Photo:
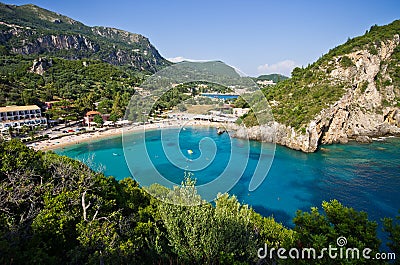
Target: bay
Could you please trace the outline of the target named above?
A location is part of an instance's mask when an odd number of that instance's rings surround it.
[[[400,147],[400,140],[396,138],[388,138],[384,141],[367,144],[350,143],[345,145],[334,145],[324,146],[316,153],[308,154],[286,148],[281,146],[277,146],[271,167],[265,179],[255,191],[249,191],[249,184],[263,149],[267,149],[267,155],[273,149],[270,144],[264,144],[254,141],[249,141],[250,154],[246,159],[246,166],[244,172],[237,183],[229,192],[237,197],[239,201],[250,205],[258,212],[265,216],[273,216],[278,221],[290,227],[294,226],[292,220],[298,209],[307,211],[313,206],[320,206],[322,201],[336,199],[346,206],[352,207],[359,211],[366,211],[370,219],[380,223],[383,217],[395,217],[400,207],[400,155],[398,151]],[[193,172],[198,184],[210,182],[217,176],[221,174],[229,162],[233,145],[240,146],[245,144],[242,140],[230,138],[228,134],[217,135],[215,128],[185,128],[179,134],[179,143],[165,143],[171,145],[177,144],[176,149],[181,151],[181,155],[185,156],[189,162],[201,156],[199,145],[200,141],[205,138],[212,139],[216,147],[216,153],[206,168]],[[115,137],[71,146],[63,149],[55,150],[58,154],[85,161],[92,156],[92,166],[96,169],[102,168],[105,174],[119,179],[149,172],[147,168],[138,168],[130,172],[126,162],[121,137]],[[158,172],[174,183],[179,184],[183,181],[186,169],[172,164],[165,155],[161,141],[160,130],[146,132],[145,142],[148,155]],[[139,157],[145,154],[133,152],[134,148],[141,140],[142,134],[131,134],[129,145],[125,144],[125,153],[132,152]],[[378,232],[379,236],[384,240],[380,225]],[[232,161],[237,164],[244,161]],[[187,150],[193,151],[190,155]]]

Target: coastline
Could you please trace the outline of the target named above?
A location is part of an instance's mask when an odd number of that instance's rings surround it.
[[[185,126],[192,127],[211,127],[215,128],[222,127],[226,127],[226,124],[215,122],[196,120],[175,120],[171,121],[170,120],[160,123],[154,123],[150,124],[133,126],[134,125],[117,128],[112,128],[104,130],[86,131],[88,132],[77,134],[71,134],[63,136],[59,138],[43,140],[27,145],[35,150],[47,151],[54,150],[84,143],[110,138],[122,136],[123,133],[130,133],[139,132],[143,130],[152,130],[185,127]]]
[[[158,123],[154,123],[143,125],[132,125],[123,127],[103,129],[104,128],[77,134],[68,134],[52,139],[43,140],[26,145],[37,151],[47,151],[59,149],[71,146],[109,138],[119,137],[123,135],[123,133],[133,133],[145,130],[150,130],[167,129],[189,127],[225,128],[226,131],[230,131],[235,130],[235,124],[197,120],[168,120]],[[372,138],[370,142],[378,142],[385,141],[386,138],[399,138],[395,136],[387,136],[385,137],[380,137]],[[250,139],[258,141],[263,141],[253,135],[253,139],[250,135]],[[359,142],[354,139],[349,140]],[[234,137],[242,138],[235,135]],[[296,150],[287,146],[285,146],[291,149]],[[323,144],[319,147],[322,148]]]

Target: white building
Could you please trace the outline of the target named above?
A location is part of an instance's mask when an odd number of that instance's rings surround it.
[[[3,133],[3,131],[7,131],[9,127],[18,128],[22,128],[22,126],[35,127],[33,126],[47,125],[47,119],[41,115],[41,111],[39,107],[35,105],[30,105],[28,106],[14,106],[0,107],[0,129]]]
[[[233,108],[233,115],[237,116],[235,117],[240,117],[244,115],[249,112],[250,108]]]
[[[276,84],[272,81],[274,80],[259,80],[258,79],[257,84],[265,86],[270,85],[274,85]]]

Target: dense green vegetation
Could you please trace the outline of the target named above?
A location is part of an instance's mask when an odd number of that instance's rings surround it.
[[[10,23],[33,28],[42,28],[50,30],[60,30],[67,31],[76,30],[82,33],[88,33],[91,29],[79,22],[73,20],[69,18],[44,9],[38,7],[33,5],[16,6],[12,5],[8,5],[1,3],[0,6],[1,13],[4,20]],[[52,22],[56,19],[62,20],[67,23],[56,23]],[[40,19],[40,14],[43,17],[49,19]]]
[[[345,237],[347,241],[346,248],[353,248],[364,249],[367,245],[372,251],[370,254],[372,258],[378,251],[380,243],[376,236],[377,223],[368,221],[366,212],[358,212],[351,208],[345,207],[336,200],[329,202],[323,202],[322,207],[325,214],[321,214],[316,207],[311,208],[311,212],[306,212],[298,211],[296,216],[293,220],[296,226],[295,230],[303,247],[319,249],[329,245],[336,246],[338,237]],[[325,257],[317,262],[319,264],[338,264],[338,261]],[[365,261],[354,261],[355,264],[365,264]],[[299,264],[311,264],[308,261]],[[373,264],[383,264],[384,262],[377,262]]]
[[[334,57],[341,56],[340,62],[340,66],[345,68],[354,67],[354,63],[346,54],[359,50],[365,49],[369,50],[371,54],[377,54],[378,49],[380,49],[383,41],[392,40],[396,34],[400,34],[400,20],[397,20],[390,24],[383,26],[374,26],[362,36],[350,39],[345,43],[331,50],[314,63],[304,68],[295,68],[290,79],[279,82],[276,86],[263,88],[263,92],[269,101],[276,121],[284,124],[289,125],[298,130],[305,131],[305,127],[320,111],[341,98],[348,88],[352,87],[351,80],[346,82],[338,80],[332,80],[328,75],[333,69],[330,63]],[[378,73],[376,80],[378,87],[393,85],[398,96],[393,100],[386,99],[389,106],[393,102],[400,102],[400,49],[398,45],[390,59],[381,63],[381,69],[387,68],[391,80],[385,79]],[[244,122],[248,125],[255,125],[255,120],[254,114],[250,113],[244,118]],[[361,84],[361,92],[364,92],[367,84]]]
[[[2,88],[0,92],[0,105],[8,105],[15,104],[19,105],[28,104],[36,104],[40,102],[50,101],[58,98],[76,100],[89,93],[93,93],[96,101],[103,99],[113,99],[117,92],[134,94],[134,86],[142,82],[144,75],[131,71],[127,71],[120,68],[100,61],[86,60],[68,60],[56,58],[42,59],[51,63],[51,66],[41,75],[30,72],[34,59],[34,56],[3,56],[0,62],[0,85]]]
[[[62,118],[66,121],[80,119],[85,112],[96,108],[95,103],[99,106],[99,112],[111,114],[111,119],[116,120],[123,117],[127,105],[131,97],[135,93],[134,87],[142,83],[146,76],[159,70],[170,63],[160,56],[157,51],[144,36],[119,30],[101,27],[91,28],[69,18],[33,5],[15,6],[0,3],[1,21],[6,23],[0,25],[0,106],[9,105],[22,105],[35,104],[43,107],[46,101],[61,101],[45,115],[52,119]],[[58,39],[52,42],[54,38]]]
[[[397,254],[396,255],[397,259],[396,258],[395,264],[400,264],[400,259],[398,258],[400,254],[400,211],[399,214],[394,221],[392,218],[384,218],[384,230],[389,233],[389,237],[390,243],[389,241],[388,245],[392,251]]]
[[[289,77],[279,74],[270,74],[266,75],[261,75],[253,79],[256,83],[256,81],[271,80],[275,83],[277,83],[284,80],[288,79]]]
[[[304,69],[300,68],[295,68],[292,73],[292,78],[282,81],[276,85],[263,88],[262,90],[266,98],[270,103],[275,120],[283,124],[289,125],[296,129],[302,128],[323,109],[339,99],[345,92],[343,84],[332,85],[327,78],[325,73],[312,70],[313,66],[310,66]],[[246,126],[252,126],[257,125],[254,113],[249,113],[244,119]],[[239,106],[243,100],[239,99],[237,105]]]
[[[328,60],[335,56],[343,55],[359,50],[366,48],[373,54],[376,53],[376,49],[381,46],[381,42],[389,39],[393,39],[394,35],[399,34],[400,26],[400,20],[397,20],[387,25],[381,26],[373,25],[364,35],[350,39],[345,43],[334,48],[325,56],[324,60]]]
[[[267,244],[268,248],[314,247],[318,248],[336,244],[337,236],[346,236],[348,240],[346,247],[368,247],[378,252],[379,241],[376,235],[376,223],[367,220],[367,214],[345,207],[335,200],[323,203],[323,213],[314,208],[309,212],[298,212],[294,220],[294,230],[286,228],[269,217],[263,217],[247,206],[239,203],[236,198],[225,194],[218,196],[213,205],[202,201],[195,191],[193,180],[188,178],[181,186],[171,190],[158,186],[149,187],[155,192],[162,194],[172,202],[198,203],[198,206],[183,206],[162,202],[152,197],[133,180],[129,178],[119,181],[96,172],[80,162],[50,152],[46,153],[33,151],[17,141],[0,142],[0,227],[0,264],[7,264],[148,264],[254,264],[258,263],[257,250]],[[399,225],[388,219],[384,221],[390,236],[389,246],[398,253]],[[366,264],[365,260],[319,260],[315,261],[307,259],[300,261],[306,264]],[[279,260],[275,253],[273,260],[265,259],[266,265],[274,262],[291,264],[291,260]],[[294,264],[301,262],[297,259]]]
[[[0,105],[24,105],[35,104],[39,106],[43,106],[44,102],[49,101],[58,100],[47,113],[51,119],[62,118],[66,120],[77,120],[88,111],[96,108],[95,104],[97,101],[99,110],[101,113],[110,113],[118,119],[123,117],[127,105],[131,97],[135,92],[134,87],[141,83],[144,78],[143,74],[128,70],[99,61],[87,60],[68,60],[56,58],[41,59],[51,63],[51,66],[41,75],[33,73],[29,71],[32,65],[33,57],[29,56],[3,56],[3,60],[0,63]]]
[[[262,89],[268,101],[269,100],[276,100],[278,105],[272,106],[274,117],[277,121],[291,126],[297,129],[302,127],[323,109],[327,107],[332,103],[340,99],[340,98],[345,92],[343,84],[332,85],[328,80],[325,74],[317,71],[313,71],[309,68],[302,69],[300,68],[295,68],[292,73],[292,78],[289,80],[285,80],[273,87]]]

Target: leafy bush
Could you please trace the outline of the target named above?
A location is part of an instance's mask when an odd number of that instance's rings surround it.
[[[351,59],[347,56],[343,56],[340,61],[341,66],[345,68],[347,68],[355,65]]]
[[[368,86],[368,82],[366,81],[365,81],[361,83],[360,88],[361,93],[364,93],[366,90]]]

